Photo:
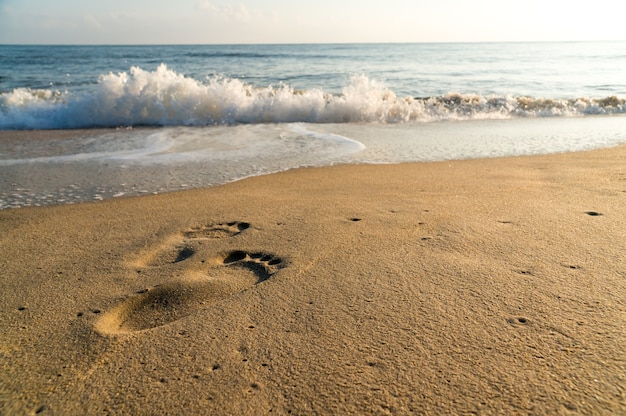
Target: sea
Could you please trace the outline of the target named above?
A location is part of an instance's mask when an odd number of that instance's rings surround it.
[[[83,202],[219,185],[239,179],[296,168],[351,163],[390,163],[421,162],[568,152],[615,146],[626,142],[626,42],[527,43],[295,44],[259,45],[196,45],[68,46],[0,45],[0,209]]]

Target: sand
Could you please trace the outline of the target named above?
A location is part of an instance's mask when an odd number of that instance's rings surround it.
[[[626,147],[570,154],[416,164],[312,168],[253,178],[213,188],[65,206],[0,211],[0,414],[233,414],[626,414]]]

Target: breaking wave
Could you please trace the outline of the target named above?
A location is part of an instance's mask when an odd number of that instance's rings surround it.
[[[604,98],[550,99],[520,96],[487,96],[452,93],[435,97],[399,97],[381,83],[364,76],[353,76],[340,94],[329,94],[320,89],[298,90],[286,84],[272,85],[260,88],[236,78],[213,77],[200,81],[172,71],[162,64],[154,72],[132,67],[129,72],[103,74],[90,92],[76,92],[21,88],[0,94],[0,129],[56,129],[131,126],[192,126],[296,122],[323,123],[400,123],[479,119],[500,119],[524,117],[543,117],[618,114],[626,113],[626,99],[613,96]]]

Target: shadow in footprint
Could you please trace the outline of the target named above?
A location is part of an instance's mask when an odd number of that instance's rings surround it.
[[[234,282],[216,280],[201,282],[174,282],[147,289],[142,294],[131,297],[117,307],[103,315],[96,324],[96,329],[102,333],[111,334],[121,334],[155,328],[176,321],[190,315],[204,306],[246,289],[255,283],[247,281]]]
[[[267,280],[270,277],[283,266],[283,261],[281,258],[268,253],[258,252],[252,253],[248,253],[244,251],[237,250],[229,253],[223,258],[223,265],[241,267],[247,269],[253,272],[258,279],[257,283]]]
[[[221,239],[235,236],[250,228],[250,223],[237,221],[232,222],[206,225],[194,227],[168,237],[159,244],[142,252],[137,254],[133,259],[129,259],[129,264],[133,267],[160,267],[170,263],[178,263],[191,257],[195,252],[192,246],[198,241],[212,239]]]
[[[136,267],[146,267],[157,268],[165,266],[169,264],[178,263],[182,262],[192,257],[197,251],[190,245],[173,244],[168,247],[163,247],[158,251],[150,253],[142,259],[131,264]]]
[[[189,258],[195,254],[195,250],[193,248],[185,246],[180,249],[176,257],[173,261],[173,263],[177,263],[185,260]]]
[[[271,254],[259,252],[253,253],[238,250],[230,252],[220,258],[223,265],[246,269],[253,273],[240,273],[236,272],[218,273],[223,278],[211,278],[207,275],[195,273],[187,274],[187,278],[146,289],[128,299],[113,309],[103,314],[96,324],[96,329],[103,334],[122,334],[155,328],[179,320],[196,312],[206,306],[248,289],[268,279],[285,265],[282,259]],[[194,254],[192,250],[182,249],[179,254],[180,261]]]
[[[588,211],[584,213],[588,215],[591,216],[601,216],[604,214],[594,211]]]

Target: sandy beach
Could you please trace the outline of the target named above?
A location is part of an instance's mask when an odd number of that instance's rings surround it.
[[[556,155],[392,165],[351,165],[293,170],[211,188],[90,203],[0,211],[0,415],[163,414],[263,415],[268,414],[499,414],[626,415],[626,146],[616,148]]]

